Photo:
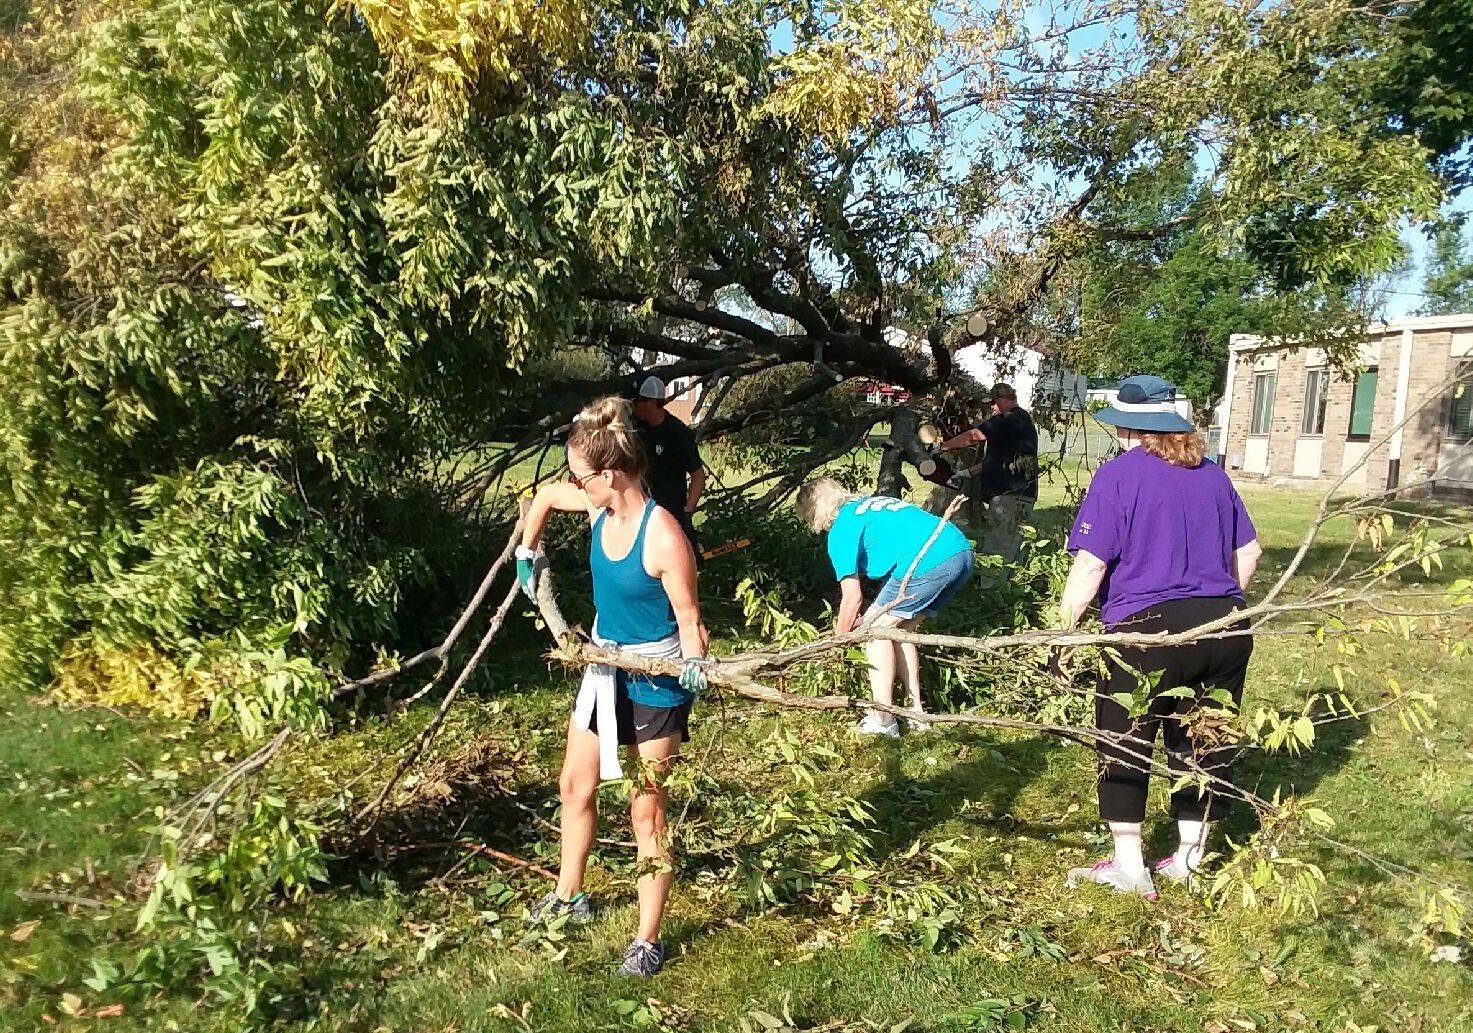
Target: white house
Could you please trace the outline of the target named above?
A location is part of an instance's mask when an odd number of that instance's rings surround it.
[[[1088,389],[1086,378],[1073,371],[1062,368],[1041,351],[1021,346],[983,342],[958,349],[954,354],[955,365],[987,389],[1000,380],[1011,384],[1016,392],[1019,405],[1026,409],[1045,408],[1079,411],[1086,407]]]

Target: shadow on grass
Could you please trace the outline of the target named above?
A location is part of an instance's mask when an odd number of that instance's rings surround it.
[[[1294,576],[1302,578],[1321,579],[1331,574],[1340,564],[1346,550],[1344,542],[1332,542],[1318,541],[1311,545]],[[1298,552],[1300,543],[1296,541],[1291,546],[1266,546],[1261,563],[1259,580],[1279,577]],[[1353,555],[1345,571],[1350,573],[1358,568]]]
[[[1271,800],[1275,795],[1304,797],[1312,794],[1321,783],[1344,768],[1352,758],[1356,746],[1369,730],[1369,723],[1365,718],[1354,717],[1320,726],[1313,748],[1296,756],[1285,752],[1270,753],[1260,750],[1248,750],[1236,763],[1233,774],[1235,784],[1261,798]],[[1257,813],[1247,804],[1238,802],[1221,824],[1221,830],[1237,842],[1256,832],[1260,824]]]
[[[391,875],[400,890],[413,892],[456,873],[481,870],[486,864],[505,870],[506,864],[492,859],[480,864],[475,851],[461,844],[479,844],[555,871],[557,834],[551,823],[558,790],[555,778],[531,784],[516,779],[525,759],[521,745],[478,736],[451,755],[422,765],[410,800],[385,812],[372,829],[358,839],[337,844],[337,860],[329,874],[333,885],[366,885],[363,876],[381,872]]]
[[[1050,756],[1063,745],[1057,740],[1041,736],[1011,739],[973,738],[956,746],[966,754],[963,760],[949,763],[941,759],[934,771],[924,778],[907,776],[900,763],[900,744],[893,748],[887,760],[884,780],[862,799],[873,812],[878,835],[875,856],[879,863],[966,811],[974,813],[977,821],[998,825],[1007,832],[1020,830],[1012,814],[1017,797],[1048,768]]]

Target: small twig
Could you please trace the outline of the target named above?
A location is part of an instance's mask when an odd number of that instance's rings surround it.
[[[30,902],[59,904],[97,909],[108,909],[109,903],[90,898],[67,894],[33,891],[21,889],[16,891],[16,896],[20,899]]]
[[[340,699],[356,691],[391,679],[429,660],[440,660],[440,666],[434,677],[414,698],[422,696],[432,688],[443,674],[451,651],[469,623],[475,612],[479,609],[501,569],[513,554],[519,541],[524,515],[519,516],[508,537],[506,545],[492,564],[475,593],[444,640],[438,645],[405,660],[393,667],[378,671],[359,679],[342,684],[334,690],[334,699]]]
[[[555,882],[558,876],[546,868],[533,862],[479,843],[462,840],[452,840],[412,844],[395,847],[395,851],[404,852],[422,850],[439,850],[458,848],[489,857],[535,873]]]

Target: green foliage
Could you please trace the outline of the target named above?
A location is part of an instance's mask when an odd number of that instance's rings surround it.
[[[195,984],[197,979],[211,998],[236,1004],[249,1016],[265,1003],[262,998],[293,982],[295,966],[289,956],[273,956],[267,930],[271,914],[284,901],[299,900],[313,884],[327,880],[323,822],[336,820],[337,801],[302,802],[292,786],[270,785],[235,794],[227,782],[199,805],[208,809],[202,822],[197,811],[186,809],[179,825],[171,813],[152,831],[158,851],[147,880],[147,896],[136,916],[136,930],[146,934],[143,946],[121,962],[96,960],[90,985],[97,989],[137,995]],[[289,656],[283,647],[290,629],[282,629],[270,650],[252,650],[244,640],[231,654],[232,672],[211,706],[211,719],[231,725],[247,742],[263,738],[269,731],[286,724],[307,733],[322,728],[327,679],[308,658]]]
[[[701,573],[702,595],[715,599],[735,599],[745,593],[744,582],[766,594],[774,609],[812,621],[818,619],[824,601],[835,597],[837,591],[821,538],[798,519],[790,506],[766,512],[754,512],[746,499],[738,498],[707,511],[699,528],[703,544],[706,548],[749,538],[751,545],[708,561]]]
[[[1274,332],[1284,324],[1279,297],[1268,292],[1263,272],[1241,254],[1217,254],[1200,234],[1190,233],[1162,248],[1116,248],[1114,254],[1102,254],[1086,275],[1081,309],[1094,373],[1116,379],[1146,371],[1175,382],[1199,408],[1206,408],[1221,392],[1229,338],[1232,333]]]
[[[427,526],[451,527],[415,476],[466,418],[466,396],[420,391],[427,376],[443,377],[469,392],[494,388],[503,367],[475,361],[465,344],[432,351],[413,345],[393,324],[426,323],[397,299],[391,311],[377,300],[394,292],[383,226],[368,204],[367,120],[384,98],[375,83],[375,57],[360,33],[336,31],[317,10],[261,4],[163,4],[121,13],[87,36],[70,101],[111,127],[108,149],[77,150],[64,125],[32,125],[28,144],[53,160],[22,163],[9,185],[17,200],[0,229],[0,240],[26,239],[0,317],[0,444],[7,504],[0,506],[0,578],[7,586],[0,622],[0,664],[10,677],[43,682],[69,638],[83,631],[110,646],[190,652],[192,642],[239,634],[261,639],[285,623],[322,659],[342,663],[359,642],[391,631],[404,588],[426,583],[459,549],[420,538]],[[61,174],[92,195],[89,217],[76,223],[66,207],[41,204]],[[22,276],[26,261],[64,274]]]
[[[1007,998],[987,998],[945,1016],[941,1020],[943,1029],[962,1031],[1014,1030],[1026,1029],[1036,1017],[1041,1003],[1023,996],[1014,996]]]
[[[290,655],[284,646],[289,639],[289,629],[283,628],[261,649],[253,649],[243,635],[230,656],[234,669],[228,688],[215,696],[209,714],[213,721],[229,725],[248,742],[258,741],[285,724],[305,734],[320,730],[327,724],[324,705],[332,687],[321,669],[307,657]]]
[[[736,590],[736,598],[741,607],[746,626],[755,632],[755,640],[781,648],[816,640],[821,633],[814,624],[794,616],[784,605],[776,589],[764,587],[761,581],[749,576],[742,579]]]
[[[1227,854],[1213,875],[1207,889],[1210,898],[1224,905],[1236,902],[1245,908],[1270,907],[1283,916],[1319,915],[1319,898],[1327,880],[1321,867],[1289,852],[1287,846],[1296,834],[1306,831],[1322,833],[1334,825],[1333,818],[1319,808],[1295,799],[1280,800],[1276,795],[1273,802],[1276,810],[1246,842],[1228,841]]]
[[[211,1001],[228,1002],[252,1017],[277,987],[290,986],[296,967],[289,952],[273,953],[266,928],[277,894],[296,900],[312,885],[327,878],[318,822],[284,795],[268,790],[247,803],[222,805],[232,829],[229,839],[199,862],[185,854],[182,830],[166,825],[155,830],[160,850],[137,921],[144,945],[121,963],[105,959],[94,960],[89,987],[143,999],[161,989],[200,988]]]
[[[1070,651],[1064,661],[1068,680],[1062,685],[1049,673],[1049,651],[1040,649],[1030,655],[969,655],[939,656],[936,663],[922,665],[923,693],[943,707],[959,709],[984,704],[989,711],[1031,720],[1073,723],[1089,721],[1085,684],[1092,684],[1098,651],[1090,648]],[[1066,581],[1071,558],[1051,535],[1026,525],[1022,529],[1022,546],[1016,562],[1005,566],[997,556],[978,553],[975,578],[940,614],[926,623],[924,630],[963,635],[976,634],[979,627],[996,634],[1056,628],[1056,616],[1052,611]]]
[[[1473,135],[1473,34],[1468,30],[1473,21],[1473,5],[1466,0],[1420,0],[1393,5],[1387,25],[1390,38],[1376,67],[1374,94],[1385,110],[1385,117],[1413,131],[1438,158],[1442,170],[1456,185],[1466,185],[1473,176],[1473,163],[1460,150]]]
[[[777,732],[763,744],[764,753],[787,772],[786,784],[770,799],[752,798],[744,804],[752,809],[738,819],[751,842],[737,849],[737,870],[749,905],[757,909],[789,902],[814,892],[845,885],[836,907],[842,906],[850,891],[868,893],[867,879],[874,874],[869,864],[873,841],[867,829],[874,822],[871,812],[861,801],[838,790],[818,788],[815,776],[843,762],[839,753],[809,740],[800,740],[792,732]]]

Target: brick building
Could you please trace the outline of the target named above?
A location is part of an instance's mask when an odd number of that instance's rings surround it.
[[[1359,347],[1356,368],[1341,370],[1328,366],[1323,349],[1298,346],[1250,335],[1232,335],[1223,405],[1225,432],[1219,447],[1223,462],[1234,477],[1253,481],[1325,487],[1344,476],[1346,490],[1379,490],[1385,487],[1418,487],[1461,493],[1473,490],[1473,314],[1404,318],[1371,327]],[[1467,390],[1447,387],[1457,376],[1464,378]]]

